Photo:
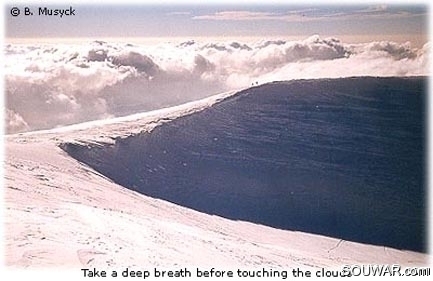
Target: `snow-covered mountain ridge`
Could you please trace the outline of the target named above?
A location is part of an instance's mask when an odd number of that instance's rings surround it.
[[[71,157],[59,147],[62,143],[101,144],[113,143],[115,139],[152,130],[156,126],[180,116],[202,110],[235,93],[231,92],[186,105],[108,121],[102,121],[51,130],[7,136],[5,140],[6,149],[4,194],[5,222],[5,258],[7,266],[30,267],[45,267],[49,266],[114,268],[151,266],[170,267],[182,266],[257,267],[283,268],[292,267],[338,267],[344,264],[379,263],[383,264],[420,265],[428,263],[428,255],[420,253],[358,243],[306,233],[276,229],[247,222],[230,220],[202,213],[161,200],[142,195],[121,186]]]

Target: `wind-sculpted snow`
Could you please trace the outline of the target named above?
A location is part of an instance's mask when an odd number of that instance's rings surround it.
[[[414,48],[409,43],[401,44],[393,42],[372,42],[361,44],[348,44],[333,38],[312,37],[300,41],[272,40],[253,43],[236,42],[199,42],[191,40],[153,45],[141,45],[95,41],[91,43],[73,44],[9,44],[5,46],[6,129],[10,133],[52,128],[86,121],[127,115],[175,105],[209,96],[215,93],[247,87],[253,84],[280,80],[358,76],[403,76],[428,75],[428,43],[421,49]]]
[[[245,90],[200,112],[178,118],[155,128],[151,131],[124,138],[117,138],[114,144],[96,145],[89,143],[63,143],[61,147],[72,156],[121,185],[153,197],[162,199],[206,213],[237,220],[248,221],[278,228],[320,234],[346,240],[425,252],[426,197],[424,167],[425,154],[424,109],[427,78],[407,78],[356,78],[309,80],[271,83]]]

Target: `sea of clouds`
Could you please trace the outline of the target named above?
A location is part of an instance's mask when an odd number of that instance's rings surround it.
[[[308,78],[332,78],[354,76],[429,76],[429,42],[421,48],[413,48],[409,42],[403,44],[385,41],[356,44],[344,43],[334,38],[322,39],[318,35],[299,41],[274,40],[245,43],[237,41],[221,42],[197,42],[192,40],[176,43],[164,43],[153,45],[143,45],[97,41],[78,44],[6,44],[5,49],[5,61],[6,133],[13,133],[50,128],[92,120],[126,115],[179,104],[229,90],[245,88],[254,85],[272,81]]]

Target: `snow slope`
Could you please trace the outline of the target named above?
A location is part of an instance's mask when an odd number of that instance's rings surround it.
[[[270,83],[248,89],[203,111],[179,118],[156,128],[150,133],[139,134],[116,140],[113,145],[63,144],[62,148],[71,156],[121,185],[145,195],[164,200],[208,214],[270,226],[274,228],[307,232],[357,242],[422,252],[426,252],[426,191],[424,177],[425,134],[423,128],[425,112],[423,108],[426,78],[400,78],[358,77],[356,78],[297,80]]]
[[[202,266],[217,267],[262,267],[277,268],[300,267],[338,267],[344,264],[377,263],[386,264],[397,264],[409,266],[427,264],[429,255],[419,253],[357,243],[305,233],[280,230],[241,221],[234,221],[205,214],[164,201],[147,197],[118,185],[67,155],[59,146],[62,142],[91,143],[111,143],[115,137],[124,137],[144,131],[149,131],[156,126],[179,116],[199,111],[232,94],[232,92],[185,105],[130,117],[89,123],[51,130],[6,136],[5,177],[4,185],[5,245],[5,265],[9,268],[41,268],[61,266],[67,268],[97,267],[102,268],[139,268],[155,266],[166,267]]]

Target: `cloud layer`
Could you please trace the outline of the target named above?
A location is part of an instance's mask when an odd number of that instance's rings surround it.
[[[110,43],[99,41],[75,45],[67,44],[37,45],[10,44],[5,47],[6,115],[6,131],[10,133],[49,128],[91,120],[124,115],[170,106],[197,99],[224,91],[248,87],[256,83],[305,78],[329,78],[353,76],[401,76],[428,75],[429,43],[420,49],[412,48],[410,43],[402,44],[391,42],[373,42],[361,44],[346,44],[334,38],[323,39],[318,36],[313,36],[301,41],[291,41],[279,40],[250,43],[236,42],[203,42],[187,41],[179,43],[168,43],[151,46],[144,46],[125,43]]]
[[[416,17],[425,15],[425,11],[408,10],[403,7],[394,6],[389,8],[387,5],[375,5],[364,8],[354,8],[346,7],[345,9],[327,10],[329,9],[310,8],[297,10],[293,10],[285,12],[254,12],[243,10],[232,11],[230,10],[195,16],[192,18],[195,20],[206,20],[229,21],[248,21],[267,20],[289,22],[329,21],[348,20],[362,20],[383,19],[390,19]]]

